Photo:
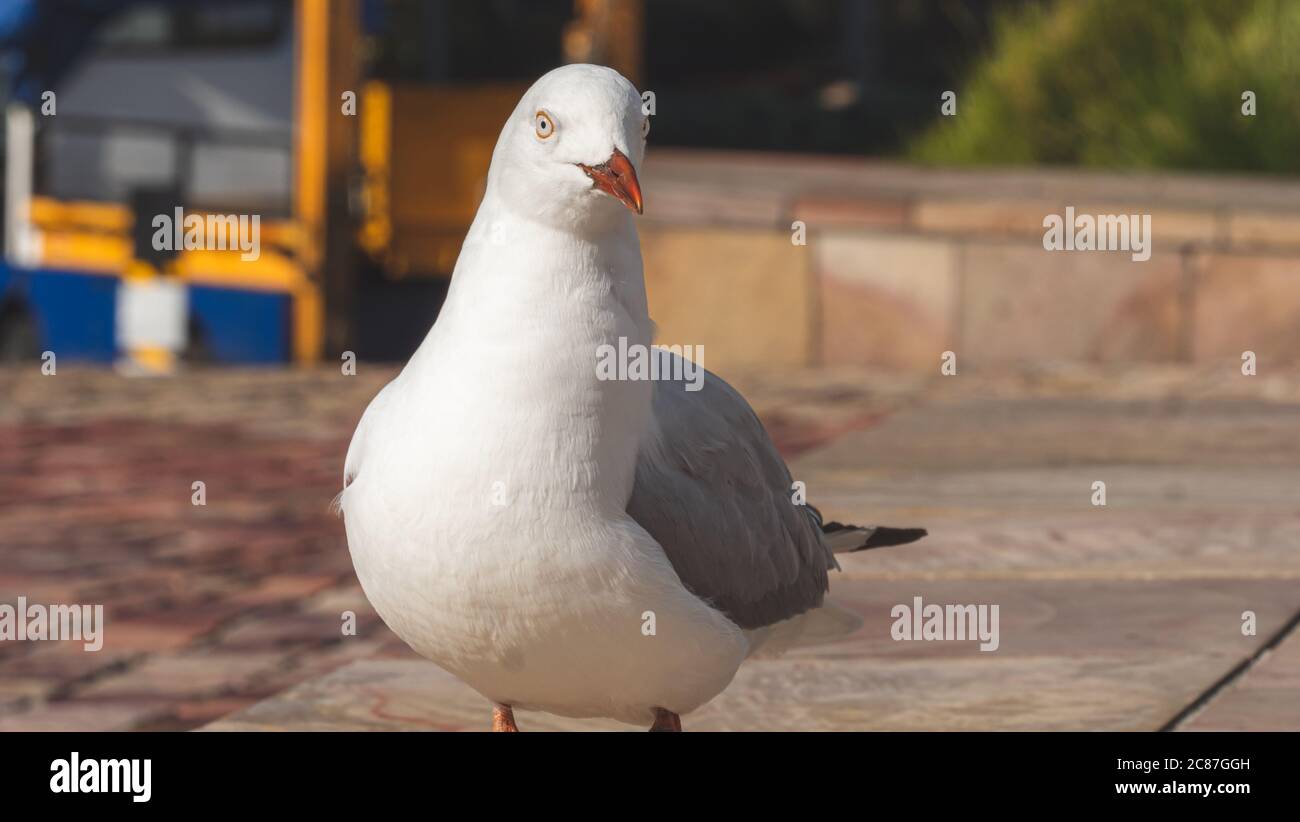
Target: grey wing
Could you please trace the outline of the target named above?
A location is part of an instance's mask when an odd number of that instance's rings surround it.
[[[686,391],[686,380],[656,380],[653,392],[653,427],[640,452],[628,513],[659,542],[685,586],[745,629],[763,627],[820,606],[828,586],[828,570],[838,566],[822,535],[820,514],[813,507],[795,503],[791,475],[768,435],[744,398],[717,376],[707,372],[699,391]]]

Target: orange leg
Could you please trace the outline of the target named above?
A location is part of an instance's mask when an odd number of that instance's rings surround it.
[[[493,721],[492,732],[519,732],[519,728],[516,724],[511,706],[494,705],[493,714]]]
[[[654,722],[649,730],[652,732],[682,732],[681,719],[677,714],[662,708],[656,708],[654,714]]]

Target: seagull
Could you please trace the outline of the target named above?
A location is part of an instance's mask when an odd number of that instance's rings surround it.
[[[429,333],[400,374],[378,393],[364,412],[347,451],[339,507],[357,577],[376,612],[411,648],[466,683],[493,704],[493,730],[517,732],[516,708],[577,718],[603,717],[659,731],[681,731],[681,718],[724,690],[748,656],[857,629],[857,617],[825,599],[836,553],[910,542],[926,534],[922,529],[856,527],[823,521],[816,508],[798,502],[789,470],[744,397],[710,371],[694,384],[685,378],[694,364],[663,347],[658,379],[609,379],[596,368],[597,352],[612,346],[652,346],[652,337],[635,216],[644,212],[638,177],[650,124],[637,89],[611,68],[578,64],[547,72],[523,95],[497,140],[482,200],[458,258],[444,305]]]

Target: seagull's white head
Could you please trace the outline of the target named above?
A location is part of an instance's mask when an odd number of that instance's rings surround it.
[[[577,63],[558,68],[544,75],[527,91],[505,125],[494,150],[487,190],[501,206],[525,217],[557,227],[578,230],[606,227],[630,211],[640,215],[643,207],[637,172],[643,159],[650,118],[642,112],[642,99],[632,83],[611,68]]]

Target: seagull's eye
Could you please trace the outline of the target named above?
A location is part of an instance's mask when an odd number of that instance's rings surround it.
[[[650,130],[650,118],[646,117],[643,121],[642,128],[642,133],[643,139],[648,137]]]
[[[549,138],[555,133],[555,125],[549,114],[544,111],[538,111],[535,116],[535,128],[538,138],[544,140]]]

